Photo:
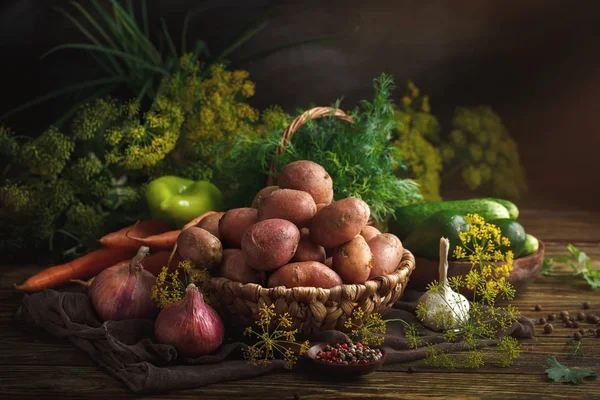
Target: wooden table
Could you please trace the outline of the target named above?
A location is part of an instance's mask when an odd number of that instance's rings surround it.
[[[600,374],[600,338],[586,337],[582,340],[583,356],[570,356],[565,344],[575,331],[555,322],[555,332],[551,335],[544,334],[540,325],[536,326],[536,338],[522,341],[522,356],[509,368],[486,367],[476,371],[466,370],[447,371],[428,367],[421,362],[387,365],[377,372],[351,382],[339,383],[311,378],[292,372],[268,375],[257,378],[212,385],[192,390],[180,391],[153,397],[160,398],[191,398],[214,399],[247,398],[307,399],[312,398],[344,399],[359,398],[397,398],[406,399],[451,397],[500,399],[515,398],[600,398],[600,382],[595,378],[577,386],[549,381],[545,373],[547,359],[553,355],[566,365],[592,368]],[[23,280],[41,268],[2,268],[0,275],[0,398],[119,398],[133,396],[123,384],[96,367],[86,355],[69,344],[66,339],[55,339],[44,332],[33,330],[13,321],[13,315],[23,295],[12,289],[12,284]],[[596,260],[600,260],[600,214],[584,212],[524,211],[519,219],[529,232],[543,240],[549,257],[566,251],[566,243],[573,243]],[[584,281],[572,278],[542,277],[512,302],[526,315],[536,319],[562,310],[579,311],[584,301],[591,301],[594,314],[600,315],[600,291],[590,289]],[[543,312],[533,311],[536,304],[543,305]]]

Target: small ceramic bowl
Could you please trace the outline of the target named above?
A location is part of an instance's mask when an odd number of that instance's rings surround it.
[[[543,242],[539,240],[539,251],[531,255],[515,259],[513,262],[513,270],[507,280],[515,287],[517,295],[539,277],[544,258],[545,247]],[[439,260],[431,260],[420,257],[416,257],[416,267],[411,276],[407,288],[411,289],[424,290],[429,283],[439,278],[438,275]],[[471,264],[467,262],[449,261],[448,272],[448,277],[461,275],[465,275],[471,270]],[[463,295],[468,296],[473,295],[467,291],[463,291]]]
[[[312,346],[308,351],[306,355],[312,362],[315,372],[322,372],[336,377],[337,378],[355,377],[372,373],[384,364],[386,356],[384,349],[379,349],[382,353],[382,357],[378,360],[374,362],[363,364],[350,365],[336,364],[330,364],[317,360],[316,357],[319,351],[323,350],[329,343],[319,343]]]

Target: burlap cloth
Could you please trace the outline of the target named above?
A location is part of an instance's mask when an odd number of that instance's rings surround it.
[[[201,386],[219,382],[248,378],[265,374],[271,371],[283,369],[284,361],[277,360],[266,366],[252,366],[242,359],[240,350],[246,344],[227,339],[215,354],[193,359],[179,358],[176,349],[170,345],[158,344],[154,338],[152,320],[100,321],[96,315],[86,294],[48,290],[32,295],[26,295],[16,315],[17,319],[39,326],[56,337],[66,337],[78,348],[84,351],[99,365],[115,377],[122,381],[135,393],[153,393]],[[405,340],[403,324],[399,322],[389,322],[384,347],[387,353],[386,363],[399,363],[425,358],[425,348],[409,349]],[[407,293],[384,317],[384,319],[400,318],[410,323],[417,321],[414,313],[415,301],[421,293]],[[534,326],[531,320],[523,317],[503,334],[521,338],[531,338],[534,334]],[[325,331],[311,336],[311,341],[342,342],[346,340],[346,335],[337,331]],[[458,349],[457,344],[445,343],[441,335],[425,330],[425,342],[434,343],[442,349]]]

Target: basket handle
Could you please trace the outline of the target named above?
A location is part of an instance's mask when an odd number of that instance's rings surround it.
[[[316,107],[306,111],[300,115],[296,117],[284,131],[279,145],[274,152],[276,156],[284,152],[294,133],[309,120],[313,120],[328,116],[332,116],[350,124],[354,123],[353,119],[341,110],[333,107]],[[271,162],[267,179],[267,186],[275,185],[276,161],[276,157]]]

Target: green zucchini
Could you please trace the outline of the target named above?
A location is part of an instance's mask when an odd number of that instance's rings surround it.
[[[502,205],[506,208],[509,213],[509,218],[514,219],[512,220],[517,220],[519,215],[519,210],[517,206],[512,202],[507,200],[495,198],[488,198],[486,199],[494,201]]]
[[[495,201],[488,199],[470,199],[466,200],[435,202],[417,204],[401,207],[395,210],[395,217],[389,220],[389,231],[403,240],[414,231],[417,226],[422,223],[434,214],[441,211],[453,211],[455,214],[463,216],[467,214],[478,214],[487,221],[494,219],[507,218],[511,218],[508,210],[502,205]]]

